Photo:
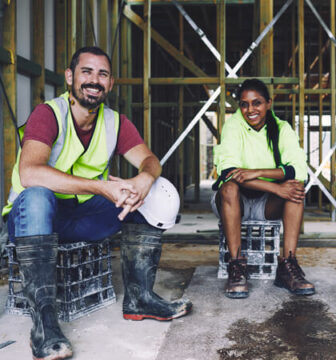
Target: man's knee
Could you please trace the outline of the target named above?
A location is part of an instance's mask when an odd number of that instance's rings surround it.
[[[20,205],[21,211],[23,206],[27,216],[37,219],[41,217],[49,216],[53,216],[57,204],[55,195],[52,191],[44,187],[29,187],[22,192],[19,196]]]

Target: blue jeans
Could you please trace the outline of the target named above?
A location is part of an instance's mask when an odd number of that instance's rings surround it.
[[[122,209],[116,207],[114,203],[101,196],[94,196],[89,200],[81,204],[74,200],[66,200],[58,199],[51,190],[43,187],[30,187],[21,192],[14,202],[13,207],[8,217],[8,226],[9,238],[13,242],[15,237],[42,235],[47,235],[58,232],[60,241],[65,242],[90,241],[97,241],[116,233],[121,229],[121,221],[117,218]],[[147,223],[144,217],[137,211],[127,215],[123,222],[138,223]]]

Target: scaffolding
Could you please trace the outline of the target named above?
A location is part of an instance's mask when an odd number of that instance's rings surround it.
[[[309,165],[309,181],[306,187],[307,203],[327,213],[335,220],[335,120],[336,116],[335,29],[335,0],[201,0],[127,0],[74,0],[54,1],[52,15],[56,20],[53,41],[56,60],[52,69],[47,64],[45,29],[49,21],[44,10],[51,5],[42,0],[31,0],[32,21],[30,38],[32,53],[29,59],[18,52],[17,44],[20,28],[17,19],[22,4],[21,0],[2,2],[2,44],[0,54],[3,80],[8,102],[3,97],[2,188],[2,204],[7,197],[17,147],[15,130],[11,119],[18,116],[18,76],[24,75],[31,80],[31,108],[46,99],[46,84],[54,88],[56,96],[65,90],[63,73],[74,51],[83,45],[98,45],[111,55],[115,85],[108,104],[131,118],[141,132],[146,142],[162,160],[164,175],[176,184],[183,202],[184,189],[191,183],[195,184],[194,200],[198,202],[200,177],[199,140],[199,121],[203,121],[217,141],[226,116],[237,108],[236,101],[232,95],[235,87],[247,78],[256,76],[267,84],[272,95],[275,110],[297,130],[301,146],[306,149]],[[114,168],[122,176],[131,176],[135,171],[123,161],[118,161]],[[207,117],[207,111],[217,112],[217,127],[213,126]],[[246,21],[245,13],[252,17],[252,21]]]

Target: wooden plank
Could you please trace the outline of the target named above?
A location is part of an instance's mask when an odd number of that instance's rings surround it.
[[[145,142],[150,149],[151,147],[151,100],[149,79],[151,76],[151,48],[150,44],[151,38],[151,0],[145,0],[144,7],[144,18],[143,41],[144,60],[143,79],[143,89],[144,111],[143,118],[144,126],[144,138]]]
[[[67,12],[66,10],[66,6],[65,2],[61,1],[56,1],[55,4],[56,19],[55,24],[55,34],[56,40],[55,38],[56,53],[57,55],[55,61],[55,72],[59,74],[63,74],[66,67],[67,67],[66,62],[66,19]],[[63,93],[65,89],[65,82],[63,79],[63,84],[56,87],[56,94],[59,95]]]
[[[221,90],[219,104],[219,112],[218,117],[217,126],[219,130],[219,133],[221,133],[223,125],[225,121],[226,105],[226,88],[225,67],[226,55],[225,51],[226,41],[226,9],[225,0],[221,0],[217,6],[217,11],[219,11],[219,22],[220,20],[219,28],[219,32],[218,36],[220,39],[220,53],[221,57],[219,74],[220,78],[220,82]],[[218,142],[221,139],[217,138]]]
[[[16,0],[12,0],[9,5],[4,8],[3,13],[3,46],[9,50],[11,55],[11,64],[3,64],[2,71],[5,89],[15,117],[16,117],[16,74],[17,70],[16,59]],[[4,157],[4,180],[3,182],[5,199],[7,199],[11,185],[11,177],[12,171],[16,158],[16,132],[13,125],[10,112],[6,102],[3,100],[3,135]]]
[[[33,17],[33,45],[32,49],[33,55],[33,61],[37,63],[41,67],[40,75],[32,79],[32,84],[33,88],[32,91],[33,99],[32,103],[33,107],[45,101],[45,82],[44,59],[44,0],[33,0],[33,11],[32,15]]]
[[[95,0],[87,0],[86,3],[86,17],[85,22],[86,20],[85,27],[85,44],[88,46],[94,46],[96,43],[96,36],[94,27],[93,16],[93,12],[94,7],[93,2]]]
[[[108,18],[107,20],[108,14],[108,1],[106,0],[100,0],[98,3],[99,8],[98,13],[99,11],[99,20],[98,24],[99,28],[99,47],[102,48],[106,53],[108,48],[107,43],[107,30]],[[114,36],[114,32],[117,26],[117,23],[115,17],[114,11],[113,11],[112,12],[112,17],[111,21],[112,33]],[[118,1],[114,1],[113,4],[113,10],[116,6],[116,11],[118,11]],[[113,36],[112,37],[113,40]]]
[[[216,3],[216,0],[178,0],[179,4],[184,5],[199,5],[212,4],[212,5]],[[256,1],[254,0],[225,0],[226,4],[237,4],[241,5],[252,4]],[[153,5],[173,5],[173,1],[171,0],[152,0]],[[129,0],[126,2],[130,5],[143,5],[145,1],[146,0]]]
[[[185,171],[184,166],[184,142],[179,146],[178,153],[178,162],[177,166],[178,170],[178,175],[179,193],[181,205],[182,209],[184,206],[184,175]],[[183,132],[184,128],[184,87],[180,85],[179,89],[178,112],[178,136]],[[183,15],[179,12],[179,50],[183,56],[184,50],[184,20]],[[180,64],[180,77],[184,77],[184,68],[182,64]]]
[[[120,77],[119,70],[119,43],[118,22],[119,6],[118,1],[112,2],[111,21],[111,50],[112,74],[114,78]],[[112,101],[112,106],[117,110],[119,110],[119,88],[114,88],[112,96],[110,97]]]
[[[124,16],[121,20],[121,76],[127,78],[131,73],[132,59],[132,55],[131,28],[131,24]],[[128,118],[132,119],[132,86],[122,86],[120,90],[122,102],[121,101],[122,106],[120,112],[124,113]],[[121,178],[128,178],[132,176],[132,171],[131,166],[125,159],[121,158]]]
[[[168,78],[150,78],[149,81],[151,85],[198,85],[205,84],[220,85],[220,77],[170,77]],[[255,77],[261,80],[267,84],[298,84],[299,82],[298,78],[274,77]],[[141,78],[115,78],[115,85],[143,85],[143,79]],[[245,80],[250,78],[248,77],[241,77],[236,79],[232,78],[225,78],[225,83],[230,85],[234,85],[239,84]],[[326,89],[326,93],[329,91]]]
[[[298,0],[298,43],[299,49],[298,53],[299,65],[298,71],[299,70],[299,100],[299,141],[302,148],[304,147],[304,109],[305,105],[304,100],[304,45],[304,0]]]
[[[331,144],[334,145],[336,138],[336,132],[335,128],[336,124],[336,69],[335,44],[330,46],[330,74],[331,102],[331,107],[330,111],[331,117]],[[330,0],[330,29],[334,36],[336,35],[335,17],[336,15],[335,4],[335,0]],[[335,173],[335,151],[331,159],[331,193],[334,198],[336,197],[336,191],[335,182],[336,178]],[[336,222],[336,209],[333,209],[332,216],[332,220]]]
[[[262,76],[273,76],[273,29],[271,29],[264,38],[261,42],[259,46],[259,74]],[[259,28],[259,33],[261,33],[271,21],[273,17],[273,0],[259,0],[259,17],[260,21]]]
[[[321,93],[319,96],[319,151],[319,164],[322,162],[323,158],[323,124],[322,120],[323,114],[323,97]],[[323,66],[323,60],[321,54],[322,56],[321,50],[322,52],[322,32],[323,30],[321,24],[319,27],[318,45],[319,55],[318,63],[319,79],[319,87],[322,88]],[[322,192],[319,188],[318,195],[318,206],[321,210],[322,208],[322,201],[323,199]]]
[[[156,31],[153,29],[151,29],[151,36],[156,43],[157,43],[174,58],[185,67],[194,74],[198,76],[207,77],[207,74],[196,65],[196,64],[180,53],[181,52],[177,49]],[[144,30],[144,20],[134,12],[131,9],[128,5],[124,7],[123,13],[128,19],[142,30]]]
[[[56,86],[61,87],[63,87],[64,83],[64,78],[63,74],[58,74],[54,72],[49,70],[50,69],[45,69],[45,79],[46,83]]]
[[[27,76],[35,78],[36,77],[40,77],[43,71],[42,70],[42,66],[34,61],[29,60],[19,55],[17,55],[17,70],[18,72]]]

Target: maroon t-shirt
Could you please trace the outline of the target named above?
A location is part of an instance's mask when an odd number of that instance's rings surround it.
[[[58,135],[58,124],[52,108],[45,104],[39,104],[33,111],[29,117],[27,123],[24,134],[23,143],[27,140],[36,140],[46,144],[51,148]],[[135,126],[133,124],[125,115],[121,114],[120,117],[119,134],[115,153],[122,155],[135,146],[144,143],[144,142]],[[77,134],[85,149],[87,148],[95,128],[95,125],[89,130],[83,130],[77,126],[76,121],[74,121]]]

